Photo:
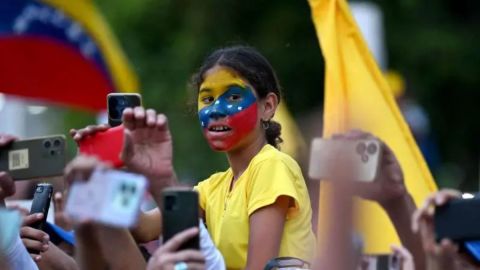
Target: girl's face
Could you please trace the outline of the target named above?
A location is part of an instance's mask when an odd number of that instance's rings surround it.
[[[198,102],[198,113],[203,132],[211,148],[217,151],[229,151],[233,149],[246,137],[254,132],[259,127],[258,110],[258,104],[256,94],[253,88],[244,80],[240,76],[230,69],[219,66],[215,66],[206,72],[204,76],[205,78],[199,89]]]

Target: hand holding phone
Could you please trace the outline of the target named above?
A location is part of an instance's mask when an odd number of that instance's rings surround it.
[[[434,218],[436,240],[440,241],[445,238],[449,239],[456,242],[460,242],[472,240],[480,240],[480,198],[475,198],[471,199],[454,199],[442,206],[436,207]]]
[[[190,189],[176,188],[167,188],[162,192],[163,200],[162,210],[163,234],[163,242],[166,242],[177,234],[187,229],[199,226],[199,212],[198,193]],[[194,249],[199,250],[199,236],[197,235],[180,246],[179,250],[190,249]]]
[[[309,177],[316,180],[334,178],[336,174],[335,170],[341,169],[344,170],[349,170],[351,176],[356,180],[369,182],[374,180],[376,176],[381,152],[379,141],[373,139],[361,140],[353,140],[331,139],[316,138],[312,141],[309,168]]]
[[[41,137],[15,141],[7,146],[0,149],[0,171],[7,171],[14,180],[22,180],[63,175],[63,171],[66,163],[66,150],[65,136],[61,135],[50,135],[52,136]]]

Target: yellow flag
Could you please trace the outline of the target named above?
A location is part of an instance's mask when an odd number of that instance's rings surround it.
[[[281,151],[286,153],[296,159],[300,158],[301,154],[304,153],[306,146],[304,139],[295,121],[292,117],[289,111],[285,102],[280,102],[279,106],[273,119],[281,124],[282,128],[281,135],[283,142],[280,146],[281,147]]]
[[[313,19],[319,39],[325,62],[324,136],[327,137],[334,133],[346,131],[355,128],[371,132],[383,140],[392,148],[400,163],[404,173],[407,188],[413,197],[417,205],[430,193],[436,190],[436,186],[421,154],[406,123],[401,114],[387,83],[369,50],[351,14],[345,0],[309,0]],[[361,201],[358,206],[360,218],[358,228],[365,240],[365,252],[373,254],[390,252],[389,244],[400,242],[387,215],[376,203]],[[320,197],[320,205],[319,224],[322,224],[322,211],[327,208],[322,203],[328,195],[328,186],[322,185]]]

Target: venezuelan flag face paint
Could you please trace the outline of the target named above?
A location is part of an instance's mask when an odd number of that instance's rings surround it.
[[[226,151],[230,150],[234,147],[244,138],[254,130],[257,124],[258,112],[257,100],[253,89],[235,73],[225,68],[219,67],[214,67],[206,76],[204,81],[200,87],[198,101],[198,113],[203,132],[209,144],[214,150],[221,151]]]

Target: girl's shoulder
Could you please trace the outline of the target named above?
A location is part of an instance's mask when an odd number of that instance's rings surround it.
[[[254,168],[274,166],[285,166],[291,170],[297,172],[301,172],[300,166],[298,164],[292,157],[287,154],[268,144],[263,147],[261,151],[251,160],[250,166],[252,169]]]

